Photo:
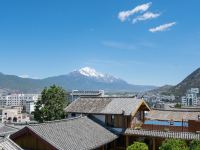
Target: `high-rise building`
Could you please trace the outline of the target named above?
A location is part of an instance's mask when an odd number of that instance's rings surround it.
[[[10,94],[12,95],[0,96],[0,106],[24,106],[26,105],[26,101],[37,101],[39,96],[39,94]]]
[[[192,88],[188,90],[187,89],[186,96],[183,96],[181,100],[182,100],[182,106],[197,106],[198,102],[198,100],[199,88]]]

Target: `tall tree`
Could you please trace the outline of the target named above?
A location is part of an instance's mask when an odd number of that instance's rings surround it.
[[[176,139],[166,139],[159,148],[161,150],[189,150],[189,147],[188,147],[186,142],[184,140]]]
[[[133,144],[128,147],[127,146],[127,150],[148,150],[148,146],[144,143],[140,142],[134,142]]]
[[[42,91],[41,96],[41,97],[36,103],[35,110],[33,114],[34,114],[35,121],[36,120],[40,122],[56,120],[62,119],[66,116],[65,115],[64,109],[67,104],[66,91],[60,87],[54,85],[47,88],[46,88]]]

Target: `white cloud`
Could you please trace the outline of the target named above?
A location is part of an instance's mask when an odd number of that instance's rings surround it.
[[[171,27],[177,24],[175,23],[177,22],[173,22],[165,24],[155,27],[156,28],[150,28],[149,31],[153,33],[156,32],[164,31],[169,29]]]
[[[133,23],[135,23],[139,21],[142,21],[156,18],[160,16],[160,13],[157,13],[148,12],[144,13],[144,14],[137,17],[133,19]]]
[[[33,77],[29,75],[25,74],[23,75],[19,75],[19,77],[24,78],[36,79],[40,79],[41,78],[35,77]]]
[[[147,3],[140,5],[137,6],[131,10],[123,11],[119,12],[118,17],[120,20],[121,21],[123,22],[132,15],[139,12],[143,12],[147,11],[152,4],[152,2],[148,2],[150,3]]]
[[[30,76],[25,74],[24,75],[20,75],[19,77],[24,78],[29,78]]]

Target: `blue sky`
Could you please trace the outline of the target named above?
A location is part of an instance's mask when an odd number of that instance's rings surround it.
[[[176,84],[186,77],[186,76],[199,67],[200,47],[200,25],[199,10],[200,1],[196,0],[185,1],[175,0],[171,1],[167,0],[160,1],[156,0],[147,1],[147,0],[69,0],[29,0],[31,1],[23,0],[18,1],[12,0],[0,1],[0,50],[1,54],[0,65],[0,71],[7,74],[24,75],[34,78],[43,78],[56,75],[65,74],[76,69],[87,66],[94,68],[98,71],[108,73],[124,79],[130,83],[137,84],[163,85],[166,84]]]

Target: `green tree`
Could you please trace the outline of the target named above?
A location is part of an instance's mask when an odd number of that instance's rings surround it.
[[[176,103],[175,108],[181,108],[181,104],[180,103]]]
[[[166,139],[159,148],[161,150],[189,150],[189,147],[188,147],[186,142],[184,140],[176,139]]]
[[[127,150],[148,150],[148,146],[144,143],[140,142],[134,142],[133,144],[127,147]]]
[[[200,150],[200,141],[194,140],[190,143],[190,150]]]
[[[41,97],[36,103],[35,110],[33,114],[34,114],[35,121],[36,120],[40,122],[56,120],[62,119],[66,116],[65,115],[64,109],[67,104],[66,91],[60,87],[54,85],[47,88],[46,88],[42,91],[41,96]]]

